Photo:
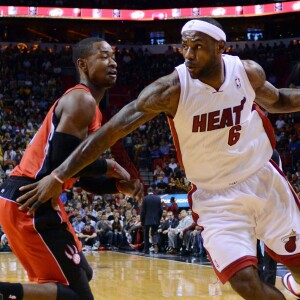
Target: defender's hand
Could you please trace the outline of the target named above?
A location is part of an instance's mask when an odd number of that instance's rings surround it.
[[[120,192],[127,195],[131,196],[137,199],[138,203],[140,204],[142,203],[143,195],[143,186],[139,179],[135,179],[127,181],[123,180],[118,181],[117,186]]]
[[[57,202],[60,195],[62,191],[62,184],[55,179],[52,175],[48,175],[39,181],[35,183],[20,187],[20,191],[25,192],[23,191],[27,192],[16,200],[19,204],[25,201],[18,209],[23,210],[29,208],[28,214],[32,213],[42,204],[50,200],[51,199],[52,206],[54,210],[59,210]]]
[[[107,169],[106,176],[118,179],[125,180],[130,180],[130,174],[120,165],[115,161],[110,159],[108,159],[106,160],[107,164]]]

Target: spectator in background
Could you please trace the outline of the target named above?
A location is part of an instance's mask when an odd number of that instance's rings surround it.
[[[113,221],[112,224],[112,228],[113,236],[112,245],[117,248],[120,248],[123,244],[124,239],[123,238],[123,227],[120,220],[118,216],[115,216]]]
[[[281,129],[284,128],[284,127],[286,124],[285,120],[283,119],[283,115],[279,115],[277,121],[276,119],[275,125],[277,129]]]
[[[203,227],[201,226],[199,226],[194,223],[194,228],[191,232],[190,235],[190,249],[189,249],[194,256],[206,257],[206,252],[203,245],[203,239],[201,233],[203,231]]]
[[[176,254],[181,247],[179,246],[181,246],[185,247],[188,243],[190,232],[185,232],[184,230],[193,224],[193,222],[192,218],[188,215],[186,210],[181,210],[180,215],[180,219],[179,223],[177,227],[173,229],[170,229],[168,233],[169,249],[168,253],[171,254]]]
[[[101,218],[96,224],[96,230],[97,236],[100,246],[102,246],[102,245],[108,249],[111,249],[113,237],[112,225],[111,224],[107,219],[107,217],[105,213],[103,213],[100,218]]]
[[[160,224],[160,220],[162,216],[162,211],[163,211],[160,197],[154,194],[153,188],[149,187],[147,191],[147,195],[144,199],[142,204],[141,213],[141,222],[144,227],[144,253],[149,253],[150,245],[150,235],[153,242],[153,249],[155,253],[158,253],[158,233],[157,231]]]
[[[8,177],[10,173],[12,173],[14,167],[13,164],[9,164],[8,167],[8,168],[5,172],[6,176]]]
[[[78,214],[75,219],[72,223],[72,227],[73,227],[76,234],[79,235],[80,235],[80,234],[84,229],[86,224],[85,223],[84,221],[83,223],[82,216],[79,214]]]
[[[174,196],[173,195],[170,199],[170,204],[172,204],[168,207],[168,211],[171,211],[176,219],[178,219],[179,211],[179,209],[178,204],[177,204]]]
[[[158,229],[159,239],[160,242],[159,243],[160,248],[163,249],[170,250],[169,247],[168,238],[168,234],[170,230],[175,228],[177,227],[179,223],[178,219],[174,218],[174,215],[172,211],[168,211],[167,213],[167,217],[166,218],[160,229]]]
[[[1,236],[0,241],[0,252],[11,252],[11,250],[9,246],[7,237],[5,233],[4,232]]]
[[[167,165],[171,168],[174,173],[176,171],[174,170],[178,167],[178,163],[177,165],[175,158],[171,158],[170,161],[169,165]]]
[[[84,228],[79,235],[78,235],[83,245],[83,251],[87,251],[92,250],[93,245],[96,243],[97,239],[97,235],[95,229],[92,227],[90,222],[87,222]]]
[[[143,248],[144,242],[144,233],[143,226],[141,222],[140,215],[136,215],[138,216],[132,216],[133,220],[131,220],[135,223],[129,222],[131,223],[126,229],[130,237],[127,236],[128,240],[128,241],[131,240],[131,242],[129,242],[129,246],[133,249],[137,250],[141,250]]]
[[[173,171],[164,160],[162,163],[162,170],[165,174],[168,178],[169,177],[171,176]]]

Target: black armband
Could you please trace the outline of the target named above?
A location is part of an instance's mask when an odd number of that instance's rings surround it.
[[[81,177],[77,183],[78,185],[88,192],[89,192],[100,195],[103,194],[110,194],[119,193],[117,186],[117,180],[114,178],[110,178],[103,175],[102,176],[92,177]]]
[[[80,139],[72,135],[60,132],[54,132],[51,145],[50,152],[51,170],[53,170],[59,166],[77,147],[81,143]],[[97,176],[101,174],[105,174],[107,171],[107,163],[105,159],[99,159],[87,166],[73,177],[88,176]]]

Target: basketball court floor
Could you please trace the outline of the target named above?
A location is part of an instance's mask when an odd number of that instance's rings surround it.
[[[135,252],[125,252],[127,253],[108,251],[101,252],[89,252],[85,254],[94,271],[94,277],[91,282],[91,286],[96,300],[151,300],[170,299],[187,300],[196,299],[219,300],[237,300],[242,299],[231,288],[229,284],[222,285],[218,281],[209,262],[205,259],[201,258],[185,257],[161,255],[145,255]],[[0,277],[0,281],[23,282],[27,282],[28,278],[23,268],[12,253],[0,253],[0,264],[1,268]],[[281,279],[278,276],[276,285],[284,294],[286,299],[290,300],[294,299],[289,292],[285,291],[281,283]],[[279,266],[278,273],[283,273],[287,271]]]

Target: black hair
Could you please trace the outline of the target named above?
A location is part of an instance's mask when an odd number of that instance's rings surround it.
[[[96,37],[90,37],[92,38],[87,38],[82,40],[76,44],[73,48],[73,52],[72,59],[74,64],[75,64],[77,70],[77,60],[80,58],[85,58],[89,56],[92,52],[93,48],[93,44],[96,42],[100,42],[105,40],[104,39]]]
[[[212,18],[200,18],[197,20],[202,21],[203,21],[211,24],[219,28],[224,31],[222,25],[216,20]]]

